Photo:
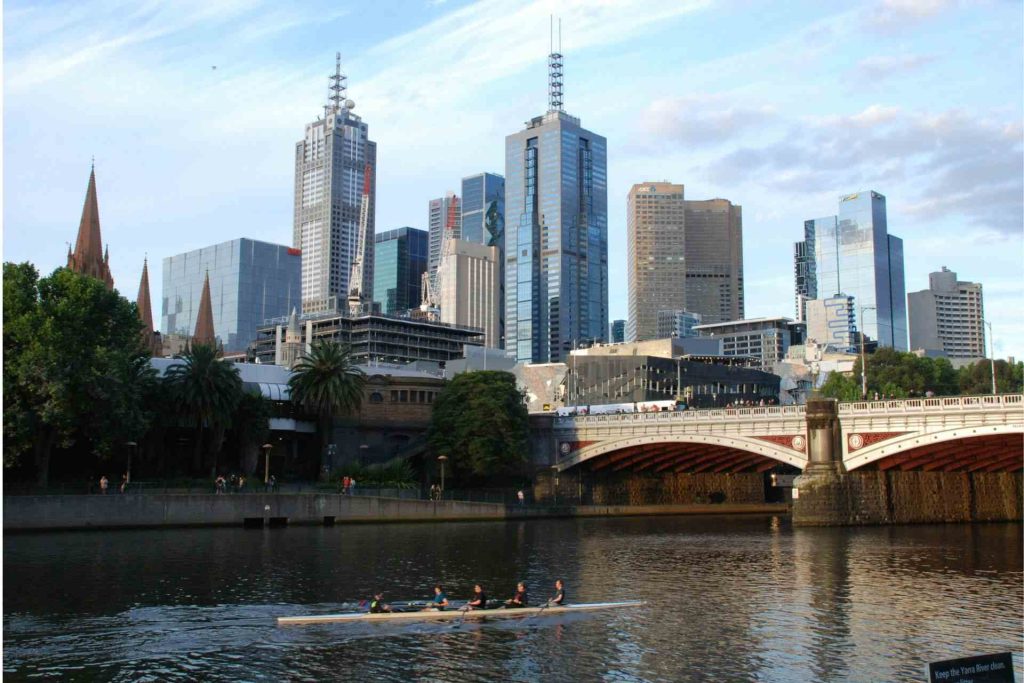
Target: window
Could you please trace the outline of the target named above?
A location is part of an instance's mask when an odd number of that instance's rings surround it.
[[[382,403],[384,399],[381,393],[377,392],[373,392],[370,396],[370,403]]]

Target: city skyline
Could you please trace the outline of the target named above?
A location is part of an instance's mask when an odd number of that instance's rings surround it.
[[[146,254],[154,259],[240,237],[288,243],[295,132],[325,100],[325,70],[338,46],[330,30],[352,20],[368,28],[344,47],[342,70],[358,75],[357,112],[373,121],[381,159],[377,224],[381,231],[422,221],[422,205],[480,169],[502,169],[502,138],[544,105],[548,13],[562,15],[569,109],[609,139],[609,318],[625,318],[625,194],[631,184],[668,176],[702,197],[725,196],[744,207],[746,316],[792,315],[792,243],[799,238],[804,218],[828,213],[843,194],[874,188],[889,199],[889,228],[905,240],[907,290],[922,289],[929,273],[944,264],[984,286],[997,355],[1024,355],[1018,252],[1021,248],[1020,69],[994,68],[997,53],[1019,55],[1020,12],[994,2],[969,11],[950,3],[870,3],[840,12],[807,4],[779,10],[711,2],[584,8],[553,3],[502,10],[493,3],[454,3],[413,8],[397,23],[366,11],[267,10],[184,4],[146,14],[71,7],[60,24],[28,5],[7,5],[5,185],[5,260],[31,260],[45,273],[62,264],[81,207],[81,179],[90,156],[95,153],[105,240],[111,246],[111,268],[120,291],[131,299]],[[74,135],[38,136],[29,131],[63,124],[68,114],[53,98],[75,100]],[[743,14],[758,15],[761,32],[741,21],[729,42],[704,37]],[[636,67],[657,52],[661,65],[640,77]],[[481,30],[489,40],[471,60],[458,46],[480,44]],[[216,28],[238,23],[237,37],[224,41]],[[421,54],[414,80],[402,60]],[[400,99],[416,105],[383,120]],[[146,165],[137,163],[142,131],[146,131]],[[983,84],[970,77],[980,68],[988,74]],[[162,299],[163,282],[153,282],[153,294]],[[600,84],[615,79],[614,97]],[[151,137],[154,128],[176,133]]]

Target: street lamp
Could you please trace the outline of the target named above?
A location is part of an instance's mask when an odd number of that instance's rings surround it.
[[[445,455],[441,455],[436,459],[440,462],[441,470],[441,497],[443,498],[444,491],[445,487],[445,464],[449,457]]]
[[[264,480],[265,488],[269,485],[269,461],[270,453],[273,447],[272,443],[264,443],[261,447],[264,452],[265,458],[265,471]]]
[[[985,321],[985,325],[988,327],[989,335],[990,357],[991,377],[992,393],[993,395],[997,394],[997,390],[995,370],[994,359],[994,341],[991,322]]]
[[[862,400],[867,400],[866,364],[865,359],[865,335],[864,331],[865,325],[863,316],[865,310],[875,310],[877,315],[877,306],[860,306],[860,313],[859,320],[860,330],[861,364],[862,378],[861,382],[862,386]]]
[[[137,448],[137,443],[133,441],[130,441],[125,444],[128,448],[127,468],[126,473],[126,482],[130,484],[131,478],[131,465],[133,452],[135,448]]]
[[[554,505],[557,505],[558,479],[558,475],[559,471],[557,465],[552,465],[551,467],[553,478],[553,497]]]

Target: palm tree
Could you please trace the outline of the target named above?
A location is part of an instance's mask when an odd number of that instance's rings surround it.
[[[302,356],[293,368],[294,373],[289,380],[291,400],[306,412],[317,417],[320,437],[320,448],[317,458],[317,472],[321,467],[320,460],[326,451],[329,442],[333,418],[356,410],[361,404],[365,375],[356,365],[350,347],[328,340],[313,341],[310,352]]]
[[[202,467],[202,453],[205,430],[211,430],[214,436],[212,445],[213,459],[213,476],[216,476],[217,458],[225,429],[230,426],[232,416],[241,399],[242,385],[238,370],[229,363],[218,359],[216,350],[213,346],[195,344],[181,356],[182,363],[171,367],[167,371],[165,379],[173,394],[181,415],[187,425],[196,428],[196,438],[192,469],[199,471]]]

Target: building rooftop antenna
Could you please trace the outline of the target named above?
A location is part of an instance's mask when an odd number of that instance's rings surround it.
[[[551,51],[548,56],[549,76],[549,107],[548,112],[563,112],[563,56],[561,52],[561,19],[558,20],[558,39],[557,52],[554,43],[554,18],[552,14],[550,35]]]
[[[333,113],[337,113],[342,107],[345,100],[347,85],[346,83],[347,77],[341,73],[340,52],[336,52],[336,66],[335,73],[329,77],[331,84],[328,89],[332,92],[328,99],[331,103],[331,109]]]

